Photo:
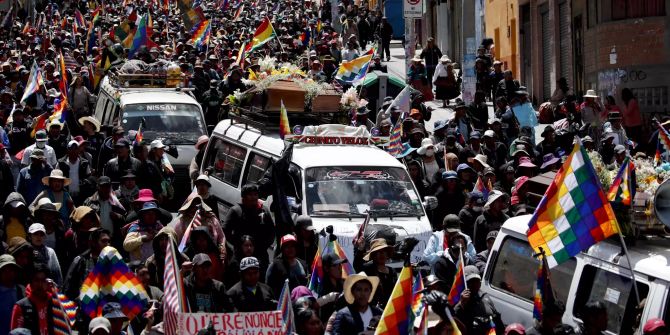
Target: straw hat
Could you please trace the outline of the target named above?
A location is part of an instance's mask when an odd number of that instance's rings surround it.
[[[212,210],[211,209],[208,205],[203,202],[201,197],[198,195],[187,200],[179,210],[180,211],[177,212],[182,213],[186,211],[192,206],[193,202],[197,199],[202,207],[203,211],[209,212]]]
[[[383,238],[378,238],[371,241],[370,249],[367,254],[363,257],[363,260],[367,261],[371,260],[370,259],[371,254],[377,251],[386,250],[384,249],[389,249],[393,250],[395,248],[392,246],[388,245],[385,239]]]
[[[599,98],[599,97],[594,89],[589,89],[583,97],[586,98]]]
[[[353,287],[357,282],[365,280],[371,283],[372,289],[368,302],[371,302],[374,296],[379,283],[379,277],[375,276],[368,276],[363,272],[359,272],[361,273],[351,275],[347,277],[343,285],[343,289],[345,301],[349,304],[353,304],[355,299],[351,291]]]
[[[98,132],[100,131],[101,125],[99,121],[93,117],[89,116],[85,116],[78,119],[79,124],[83,126],[84,124],[84,122],[88,122],[92,123],[95,127],[96,130],[94,131]]]
[[[421,62],[423,61],[421,57],[421,51],[417,51],[412,59],[412,61],[417,62]]]
[[[439,61],[442,63],[451,63],[451,61],[447,55],[443,55],[440,59]]]
[[[64,180],[64,186],[68,186],[70,183],[70,179],[64,176],[63,171],[58,169],[54,169],[56,170],[52,170],[49,176],[45,177],[42,178],[42,183],[48,187],[50,179]]]

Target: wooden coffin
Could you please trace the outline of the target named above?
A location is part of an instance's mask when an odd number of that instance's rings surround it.
[[[282,100],[287,112],[304,112],[305,92],[296,82],[279,80],[266,89],[267,99],[265,110],[271,112],[280,111],[281,104]]]

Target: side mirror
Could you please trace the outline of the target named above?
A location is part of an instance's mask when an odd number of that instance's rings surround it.
[[[436,197],[432,196],[425,196],[424,199],[423,205],[426,210],[434,210],[438,205],[438,201]]]

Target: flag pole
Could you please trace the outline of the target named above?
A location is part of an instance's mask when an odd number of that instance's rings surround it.
[[[463,252],[463,248],[462,244],[459,248],[460,258],[461,266],[463,270],[462,272],[464,285],[465,289],[468,289],[467,285],[467,281],[465,276],[464,267],[465,267],[464,262],[465,262]],[[457,270],[458,272],[458,269]]]
[[[635,293],[636,296],[636,300],[638,304],[639,305],[641,301],[638,287],[635,275],[627,247],[622,234],[621,231],[620,226],[618,230],[618,234],[622,247],[622,248],[627,260],[629,270],[630,270],[632,281],[633,279],[633,286]],[[618,226],[618,222],[617,221],[617,226]]]

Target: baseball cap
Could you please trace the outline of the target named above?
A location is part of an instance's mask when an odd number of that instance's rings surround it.
[[[244,257],[240,262],[240,271],[243,271],[252,268],[260,269],[260,265],[258,259],[254,257]]]
[[[280,241],[280,247],[282,247],[287,243],[292,243],[290,242],[296,243],[297,241],[296,237],[293,235],[291,234],[287,234],[283,236]]]
[[[615,146],[614,151],[616,154],[620,154],[625,153],[626,149],[624,146],[619,144]]]
[[[453,214],[448,214],[443,220],[443,226],[445,230],[449,233],[453,233],[460,232],[461,221],[459,217],[457,215]]]
[[[347,262],[347,258],[339,258],[336,254],[331,252],[326,254],[322,256],[322,264],[323,266],[327,266],[338,265]]]
[[[33,234],[40,231],[46,234],[46,230],[44,225],[40,223],[34,223],[29,226],[28,231],[29,234]]]
[[[122,318],[127,319],[127,316],[123,313],[122,308],[122,307],[119,303],[115,302],[107,302],[103,307],[103,317],[107,319],[111,319]]]
[[[464,268],[464,274],[466,282],[475,279],[481,280],[481,275],[480,277],[479,271],[477,267],[473,265],[469,265]]]
[[[505,329],[505,335],[512,334],[526,335],[526,331],[522,324],[516,323],[515,323],[508,325]]]
[[[111,324],[109,320],[104,317],[97,317],[93,319],[92,319],[90,323],[89,324],[89,334],[93,334],[96,330],[103,329],[108,333],[112,332],[111,331]]]
[[[47,134],[45,130],[44,129],[40,129],[42,130],[37,131],[35,135],[35,140],[38,141],[47,141]]]
[[[311,217],[303,214],[303,215],[298,216],[295,223],[297,229],[300,228],[307,230],[315,231],[316,229],[313,225],[313,223]]]
[[[100,176],[102,177],[98,178],[97,185],[99,186],[103,185],[107,185],[111,184],[111,179],[109,177],[105,176]]]
[[[203,265],[207,263],[212,264],[212,262],[210,258],[207,254],[201,253],[197,254],[196,254],[193,259],[192,262],[194,266],[198,266]]]
[[[645,334],[653,332],[659,329],[660,328],[665,328],[666,326],[665,322],[661,319],[657,318],[653,318],[648,320],[647,321],[644,325],[643,329],[643,333]]]
[[[483,194],[482,192],[478,191],[473,191],[469,193],[469,199],[474,202],[475,202],[475,204],[482,206],[484,205]]]
[[[150,150],[154,149],[158,149],[165,148],[165,147],[164,143],[160,140],[155,140],[150,143]]]
[[[493,239],[495,240],[497,238],[498,232],[497,230],[492,230],[494,231],[490,231],[487,235],[486,238],[486,240]]]
[[[72,140],[68,143],[67,148],[70,149],[75,149],[79,148],[79,142],[75,141],[76,140]]]
[[[458,180],[458,176],[456,172],[454,171],[444,171],[441,176],[442,178],[442,180],[448,180],[453,179]]]
[[[30,158],[44,159],[44,152],[42,149],[34,148],[31,153]]]
[[[15,259],[12,255],[8,254],[2,254],[4,255],[0,255],[0,270],[6,266],[8,265],[12,265],[16,267],[17,268],[21,268],[16,264]]]
[[[494,137],[496,137],[496,133],[492,130],[486,130],[484,133],[484,137],[496,138]]]
[[[115,149],[117,147],[124,147],[129,148],[130,146],[130,142],[125,138],[119,138],[114,145]]]

